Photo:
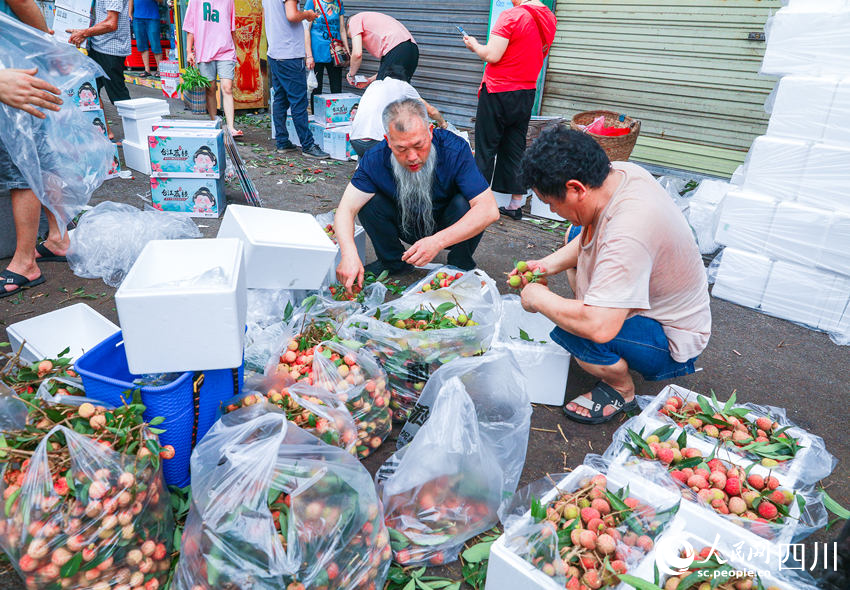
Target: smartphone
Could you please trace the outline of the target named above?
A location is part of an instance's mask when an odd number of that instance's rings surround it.
[[[368,78],[367,77],[363,75],[357,74],[354,78],[355,84],[364,83],[368,82]]]
[[[457,30],[459,31],[461,35],[466,36],[467,36],[467,34],[463,28],[464,27],[456,25]]]

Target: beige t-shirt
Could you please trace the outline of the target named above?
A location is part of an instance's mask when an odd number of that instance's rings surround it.
[[[632,309],[629,316],[642,315],[660,322],[668,339],[671,357],[678,362],[684,362],[700,354],[706,347],[710,336],[711,320],[706,272],[694,237],[686,220],[671,198],[647,171],[639,166],[625,162],[613,162],[612,167],[623,180],[601,214],[592,240],[581,247],[578,258],[575,296],[589,306]]]

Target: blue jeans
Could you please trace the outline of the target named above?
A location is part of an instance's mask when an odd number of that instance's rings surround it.
[[[153,53],[158,54],[162,52],[160,36],[160,23],[159,19],[138,18],[133,20],[133,30],[136,40],[138,52],[153,51]]]
[[[300,58],[280,60],[269,57],[268,61],[271,80],[274,90],[273,115],[276,134],[276,144],[278,148],[284,148],[291,144],[286,128],[287,110],[291,109],[291,115],[303,150],[308,150],[315,142],[308,125],[308,96],[306,80],[306,70],[304,59]]]
[[[590,364],[609,366],[614,364],[622,358],[626,361],[629,367],[642,374],[645,379],[651,381],[662,380],[690,374],[694,372],[694,363],[697,357],[685,362],[677,362],[670,356],[668,340],[659,321],[638,315],[626,320],[617,336],[609,342],[601,344],[576,336],[556,326],[550,334],[553,340],[566,349],[577,359]],[[582,226],[571,226],[568,233],[568,241],[575,239],[581,231]]]

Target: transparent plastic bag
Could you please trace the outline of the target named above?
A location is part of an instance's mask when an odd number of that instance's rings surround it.
[[[53,377],[42,381],[36,393],[36,398],[45,400],[51,403],[56,403],[73,404],[74,400],[85,399],[85,392],[81,378],[59,377]]]
[[[308,92],[312,92],[314,90],[318,87],[318,82],[317,77],[314,70],[308,70],[307,79],[307,88]]]
[[[688,201],[688,209],[686,213],[686,218],[694,233],[701,254],[710,254],[716,251],[719,247],[714,238],[716,232],[719,215],[719,206],[731,187],[730,183],[724,181],[708,180],[703,180]]]
[[[174,526],[170,501],[160,469],[134,455],[123,455],[104,447],[97,441],[58,424],[42,439],[28,463],[15,467],[11,462],[6,465],[0,488],[7,499],[5,516],[0,521],[0,542],[29,589],[62,587],[76,589],[101,588],[105,590],[141,586],[149,579],[162,586],[166,581],[171,562],[171,548]],[[50,454],[54,444],[67,445],[71,463],[58,467]]]
[[[410,443],[426,422],[436,399],[452,378],[459,378],[474,405],[481,437],[488,448],[492,450],[501,468],[504,479],[502,486],[505,491],[512,493],[516,488],[525,462],[532,410],[527,391],[528,385],[512,355],[506,351],[491,350],[481,357],[458,359],[439,368],[430,378],[396,441],[400,448]]]
[[[106,284],[115,287],[119,286],[147,243],[152,240],[194,238],[201,236],[201,232],[191,218],[177,214],[154,211],[143,211],[129,205],[103,201],[84,215],[72,235],[67,259],[72,271],[78,276],[85,278],[102,278]]]
[[[5,14],[0,14],[0,24],[4,33],[0,39],[0,67],[26,69],[38,67],[36,76],[59,88],[64,96],[64,102],[59,111],[42,110],[46,118],[40,119],[13,107],[0,103],[0,140],[14,163],[42,204],[54,214],[62,231],[88,202],[92,194],[104,181],[116,156],[115,148],[103,134],[69,98],[82,83],[105,74],[99,66],[68,43],[60,43],[52,36],[32,28]]]
[[[625,573],[635,569],[673,519],[679,507],[680,498],[675,486],[657,469],[648,469],[642,479],[635,479],[636,472],[620,469],[597,455],[588,455],[583,464],[568,474],[550,475],[529,485],[505,500],[498,511],[506,532],[497,542],[568,588],[578,587],[579,580],[589,587],[618,586],[618,578],[604,566],[606,560],[617,573]]]
[[[643,416],[666,423],[673,423],[712,444],[722,444],[726,450],[752,462],[760,462],[774,473],[784,475],[790,483],[801,485],[811,485],[829,476],[837,465],[837,459],[828,452],[822,438],[807,431],[788,419],[785,410],[777,407],[747,403],[737,403],[736,393],[726,402],[718,402],[714,396],[705,396],[678,386],[667,386],[656,396],[639,396]],[[734,435],[737,423],[742,424],[736,428],[747,434]],[[679,410],[671,410],[674,405],[678,405]],[[723,427],[723,422],[728,422],[728,428]]]
[[[466,540],[491,528],[497,521],[497,510],[502,497],[504,478],[496,455],[479,429],[475,407],[460,379],[455,377],[448,380],[437,396],[430,416],[411,443],[393,454],[381,467],[375,477],[377,487],[385,508],[385,520],[390,532],[395,561],[404,566],[426,562],[437,565],[455,560]]]
[[[422,293],[426,290],[439,301],[456,299],[463,307],[468,302],[473,305],[481,302],[488,303],[498,306],[501,300],[496,282],[483,271],[477,268],[467,272],[451,266],[443,266],[434,270],[421,280],[409,286],[405,291],[403,296],[418,294]],[[446,286],[442,286],[442,281],[446,281]]]
[[[25,403],[18,398],[16,391],[1,381],[0,382],[0,432],[10,430],[17,430],[25,427],[28,414],[28,409]]]
[[[294,294],[291,290],[247,289],[248,311],[245,352],[245,366],[254,372],[263,372],[278,350],[287,330],[286,323],[294,312],[295,300]]]
[[[458,358],[479,355],[488,349],[494,336],[500,310],[500,300],[496,292],[494,303],[489,288],[483,291],[477,277],[474,289],[452,296],[447,288],[425,293],[415,292],[380,306],[370,315],[355,315],[348,319],[341,331],[345,337],[363,343],[368,350],[374,354],[387,372],[392,396],[391,405],[394,419],[404,421],[411,410],[431,373],[442,365]],[[391,325],[388,321],[399,316],[414,319],[420,314],[441,318],[438,324],[433,323],[423,329],[422,320],[416,326],[400,327],[406,323],[401,320]],[[461,320],[449,326],[444,319]],[[433,325],[441,326],[432,330]]]
[[[661,466],[669,473],[668,478],[680,487],[682,497],[701,508],[702,517],[716,523],[730,522],[773,543],[794,543],[826,525],[827,515],[820,494],[811,486],[799,486],[790,478],[776,470],[753,463],[734,454],[719,450],[710,443],[671,425],[637,416],[624,423],[614,434],[612,443],[605,453],[605,459],[618,466],[643,468],[643,464]]]
[[[224,415],[192,452],[192,502],[182,541],[181,554],[172,586],[176,590],[216,590],[233,587],[260,590],[279,590],[283,588],[325,588],[329,590],[383,588],[391,553],[381,507],[370,476],[354,457],[340,449],[326,444],[287,421],[285,415],[276,409],[257,405]]]

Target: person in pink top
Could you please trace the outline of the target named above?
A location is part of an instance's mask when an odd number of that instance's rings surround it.
[[[419,49],[412,35],[402,23],[390,16],[376,12],[362,12],[351,17],[347,23],[351,49],[350,67],[347,77],[348,84],[355,85],[355,77],[362,63],[363,49],[380,60],[379,71],[364,84],[356,85],[362,88],[377,79],[383,79],[386,75],[386,69],[395,64],[401,65],[405,73],[404,81],[409,82],[418,66],[419,56]]]
[[[183,28],[187,35],[187,57],[190,66],[197,66],[200,72],[212,82],[206,90],[206,100],[207,110],[212,120],[217,116],[217,96],[216,74],[221,81],[223,110],[229,130],[234,137],[241,137],[244,133],[234,128],[234,115],[233,82],[237,58],[233,33],[235,29],[235,15],[234,0],[191,0],[187,8]]]

